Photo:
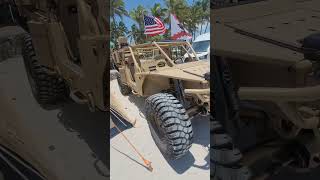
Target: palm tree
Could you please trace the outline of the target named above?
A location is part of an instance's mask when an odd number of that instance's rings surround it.
[[[121,20],[119,23],[115,22],[111,22],[111,40],[117,47],[117,42],[118,38],[122,36],[126,36],[126,35],[128,32],[128,30],[124,23]]]
[[[187,16],[183,14],[186,10],[188,6],[186,0],[165,0],[165,4],[168,9],[169,12],[175,14],[179,17],[180,17],[181,21],[185,20],[183,18]]]
[[[165,0],[165,4],[168,10],[168,14],[170,15],[171,13],[176,15],[179,19],[180,23],[191,33],[192,33],[194,28],[193,25],[194,18],[194,14],[191,12],[192,8],[188,6],[186,0]]]
[[[160,3],[156,3],[151,7],[150,11],[152,15],[152,16],[157,17],[165,24],[168,24],[170,21],[170,15],[167,8],[162,8]],[[160,35],[154,36],[149,39],[152,41],[158,41],[169,37],[169,31],[165,31],[167,32],[163,35]]]
[[[209,0],[201,0],[200,3],[202,10],[203,14],[202,12],[202,16],[203,24],[202,22],[201,27],[200,34],[202,34],[202,26],[205,22],[206,24],[206,26],[204,32],[206,32],[208,25],[210,21],[210,6],[209,2],[210,4]]]
[[[169,21],[168,9],[166,8],[162,8],[160,3],[155,3],[153,7],[150,10],[151,14],[156,17],[161,18],[159,19],[163,20],[164,23],[168,23]]]
[[[137,28],[135,24],[134,23],[131,27],[131,29],[128,33],[127,36],[130,42],[130,45],[132,40],[133,40],[135,45],[136,41],[136,36]]]
[[[141,5],[139,5],[136,9],[132,9],[129,14],[132,19],[140,26],[138,27],[142,29],[144,26],[144,15],[147,14],[147,10]]]
[[[189,7],[187,7],[186,11],[182,12],[187,16],[184,20],[185,26],[192,35],[194,40],[194,38],[200,24],[200,34],[202,34],[203,25],[209,18],[210,13],[208,12],[210,11],[209,6],[209,0],[198,0],[193,2],[193,3],[194,4]],[[207,2],[207,7],[206,5]]]
[[[136,22],[138,26],[135,25],[131,26],[131,32],[133,39],[134,37],[135,43],[142,43],[145,41],[146,37],[144,34],[144,15],[147,14],[147,10],[141,5],[140,5],[136,8],[131,10],[130,13],[129,12],[131,18]]]
[[[126,11],[125,6],[125,2],[124,4],[123,0],[111,0],[110,5],[111,6],[110,11],[111,9],[110,15],[114,23],[115,21],[116,23],[116,16],[117,16],[122,19],[124,15],[125,16],[129,16],[129,13]]]

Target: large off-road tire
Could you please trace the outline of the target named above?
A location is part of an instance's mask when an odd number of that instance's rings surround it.
[[[25,66],[30,86],[33,94],[35,98],[39,104],[45,107],[49,105],[55,105],[64,101],[69,95],[69,90],[66,83],[63,78],[62,78],[56,73],[52,71],[47,67],[40,64],[38,60],[33,46],[31,37],[28,35],[26,35],[23,42],[24,42],[23,47],[23,53],[22,51]]]
[[[171,159],[177,159],[185,155],[188,151],[192,145],[193,137],[192,125],[188,115],[187,116],[186,111],[183,106],[173,95],[166,93],[159,93],[146,98],[146,115],[149,125],[152,136],[155,142],[159,149],[166,158]]]
[[[118,84],[120,89],[120,92],[124,95],[129,95],[131,92],[131,88],[127,85],[123,83],[121,79],[120,75],[120,73],[117,77]]]

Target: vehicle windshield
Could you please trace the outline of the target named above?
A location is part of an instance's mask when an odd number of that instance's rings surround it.
[[[210,40],[205,40],[207,41],[201,41],[195,42],[192,44],[193,50],[194,48],[194,51],[198,53],[199,52],[207,52],[210,45]]]

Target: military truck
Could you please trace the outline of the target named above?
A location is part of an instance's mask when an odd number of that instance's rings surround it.
[[[320,2],[315,0],[305,1],[294,0],[290,1],[265,0],[267,1],[249,1],[240,5],[222,6],[216,6],[212,3],[213,37],[212,78],[214,106],[212,122],[212,138],[211,147],[212,175],[219,179],[265,179],[285,169],[292,173],[311,171],[320,165],[319,113],[320,107],[319,63],[320,57],[320,24],[318,7],[320,7]]]
[[[23,52],[23,56],[34,96],[43,107],[49,107],[65,100],[70,97],[78,103],[88,104],[91,111],[98,109],[105,111],[108,103],[108,97],[107,88],[109,72],[108,73],[110,59],[108,52],[109,47],[108,36],[108,21],[107,14],[108,6],[107,2],[102,0],[90,1],[83,0],[79,1],[75,0],[65,1],[54,0],[54,1],[27,1],[15,1],[14,5],[18,10],[20,19],[25,20],[21,24],[28,33],[24,39]]]
[[[112,54],[112,58],[117,70],[119,71],[118,82],[121,91],[123,95],[127,95],[131,93],[136,96],[143,97],[147,97],[145,105],[146,110],[145,114],[149,124],[152,137],[164,156],[171,159],[177,159],[183,156],[191,147],[193,135],[192,126],[190,121],[191,117],[197,114],[207,115],[210,111],[209,76],[210,70],[210,64],[208,60],[199,60],[190,43],[183,41],[176,41],[154,42],[129,46],[124,38],[120,38],[119,43],[122,47]]]
[[[23,55],[24,63],[33,95],[38,102],[42,107],[51,109],[57,105],[66,101],[69,97],[78,103],[87,104],[91,111],[99,110],[104,111],[108,111],[109,97],[108,91],[110,59],[108,38],[109,34],[109,18],[108,18],[109,1],[101,0],[6,0],[0,2],[9,4],[11,14],[7,16],[12,18],[14,22],[25,29],[26,34],[23,40]],[[48,151],[41,143],[47,139],[40,140],[29,132],[42,126],[37,126],[32,129],[29,125],[35,122],[31,118],[28,127],[21,121],[19,116],[14,113],[6,113],[7,105],[5,105],[7,98],[2,98],[4,114],[1,120],[1,125],[3,125],[3,131],[1,131],[1,144],[18,154],[32,164],[47,179],[70,179],[69,170],[59,171],[54,169],[59,169],[57,160],[50,160],[43,158],[48,155]],[[97,163],[94,166],[103,178],[105,172],[98,170]],[[70,164],[71,158],[65,158],[65,164]],[[72,175],[73,177],[80,176],[85,177],[81,173]],[[20,135],[25,140],[17,143]],[[7,121],[12,126],[7,126]],[[58,134],[62,137],[66,134]],[[55,158],[59,160],[60,156]]]

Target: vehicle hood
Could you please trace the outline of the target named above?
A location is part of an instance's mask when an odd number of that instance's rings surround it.
[[[176,65],[173,67],[163,69],[149,72],[143,74],[167,77],[175,79],[200,82],[206,81],[204,75],[209,72],[210,72],[210,65],[209,61],[194,61],[196,62],[192,62],[181,64]]]

